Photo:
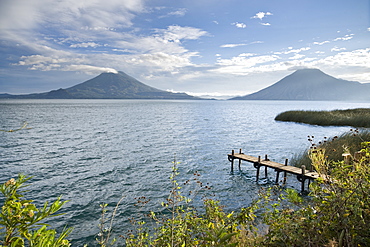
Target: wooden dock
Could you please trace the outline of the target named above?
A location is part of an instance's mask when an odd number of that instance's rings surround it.
[[[308,180],[308,185],[312,181],[320,177],[324,178],[325,180],[329,179],[326,177],[322,177],[319,173],[312,171],[306,170],[305,165],[300,168],[288,165],[288,159],[285,160],[285,164],[274,162],[269,160],[266,154],[262,161],[261,156],[256,157],[244,154],[240,148],[239,153],[235,153],[233,149],[232,153],[228,155],[228,159],[231,163],[231,173],[234,169],[234,160],[239,160],[238,166],[241,171],[241,162],[246,161],[252,163],[257,170],[256,177],[256,181],[258,181],[260,173],[260,168],[265,166],[265,177],[267,177],[267,168],[275,169],[276,174],[276,178],[275,183],[278,184],[279,180],[279,176],[282,171],[284,174],[283,180],[283,184],[286,184],[287,176],[288,172],[290,174],[296,175],[299,182],[301,182],[301,189],[303,193],[305,186],[305,181]]]

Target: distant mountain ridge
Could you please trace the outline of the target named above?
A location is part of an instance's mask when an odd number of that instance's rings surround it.
[[[370,101],[370,84],[363,84],[356,82],[338,79],[326,74],[318,69],[300,69],[289,75],[272,85],[257,92],[244,96],[232,98],[231,100],[302,100],[325,101]]]
[[[103,73],[89,80],[66,89],[53,90],[49,92],[43,93],[20,95],[0,94],[0,98],[16,98],[39,99],[202,99],[183,93],[173,93],[151,87],[120,71],[117,73]]]

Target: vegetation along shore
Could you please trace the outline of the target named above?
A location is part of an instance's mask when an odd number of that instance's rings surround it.
[[[344,126],[361,127],[370,128],[370,108],[358,108],[356,109],[339,110],[327,111],[288,111],[280,113],[275,118],[276,121],[281,121],[302,123],[314,125],[327,126]]]

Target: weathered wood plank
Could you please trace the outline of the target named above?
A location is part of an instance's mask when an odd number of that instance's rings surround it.
[[[326,180],[330,178],[326,176],[321,176],[319,173],[310,171],[305,169],[287,165],[287,161],[286,160],[286,164],[283,164],[268,160],[266,154],[265,159],[261,159],[261,157],[256,157],[242,153],[240,149],[240,153],[236,153],[232,152],[232,154],[228,154],[228,157],[231,162],[235,159],[246,161],[254,164],[257,169],[257,179],[258,181],[259,171],[259,167],[263,166],[274,169],[277,173],[283,172],[288,173],[302,177],[303,175],[303,184],[305,179],[316,179],[320,177],[321,177]],[[239,164],[239,170],[240,168],[240,162]],[[277,175],[277,181],[278,179],[278,174]]]

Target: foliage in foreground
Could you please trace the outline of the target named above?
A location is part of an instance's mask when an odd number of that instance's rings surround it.
[[[66,238],[71,232],[72,228],[65,229],[58,237],[55,229],[47,229],[47,224],[41,222],[48,218],[57,216],[56,212],[66,203],[59,198],[49,206],[48,202],[45,203],[42,208],[37,208],[33,201],[25,199],[23,195],[25,191],[20,189],[27,187],[23,184],[31,178],[20,174],[17,179],[11,179],[0,186],[0,191],[4,197],[4,203],[1,209],[0,218],[0,246],[8,246],[17,247],[26,246],[49,247],[70,246],[69,242]]]
[[[327,161],[324,149],[311,152],[312,163],[315,169],[323,175],[330,173],[330,180],[326,181],[319,179],[309,187],[311,190],[310,197],[305,201],[298,197],[295,191],[289,190],[284,194],[279,195],[280,202],[289,202],[289,204],[279,203],[272,205],[272,209],[264,214],[265,223],[270,227],[263,243],[268,246],[370,246],[370,161],[370,142],[366,142],[362,150],[363,156],[359,161],[353,160],[349,163]],[[265,198],[270,199],[272,194],[267,194]]]
[[[282,190],[278,188],[273,188],[262,192],[259,199],[248,208],[244,208],[237,212],[225,213],[217,200],[204,200],[205,214],[188,205],[188,199],[182,196],[180,189],[175,179],[177,173],[175,168],[174,175],[171,179],[173,186],[170,196],[163,206],[169,210],[171,217],[159,216],[152,212],[150,214],[157,224],[153,231],[146,227],[147,222],[143,220],[136,221],[136,231],[129,234],[126,240],[126,246],[252,246],[370,246],[370,142],[364,142],[362,151],[363,155],[360,160],[353,160],[349,163],[326,160],[325,149],[315,149],[310,155],[314,168],[323,175],[330,173],[330,180],[319,179],[310,186],[311,191],[308,197],[303,197],[292,189]],[[266,228],[265,232],[260,230]]]
[[[190,205],[191,200],[181,194],[181,189],[175,177],[179,174],[175,163],[171,178],[172,188],[169,196],[166,201],[162,205],[169,213],[169,217],[150,212],[150,218],[155,221],[156,226],[153,232],[150,231],[150,227],[146,227],[147,222],[141,219],[135,221],[136,229],[126,237],[126,246],[130,247],[143,246],[226,246],[237,246],[242,236],[248,235],[253,233],[257,230],[253,227],[255,216],[254,211],[257,209],[255,204],[247,208],[243,209],[237,215],[233,212],[229,213],[224,212],[223,208],[218,201],[207,199],[204,200],[204,211],[201,213]],[[247,244],[242,246],[254,246]]]
[[[341,110],[325,111],[288,111],[278,114],[275,118],[276,121],[282,121],[303,123],[307,124],[325,126],[341,126],[364,127],[370,127],[370,108],[358,108],[356,109]]]

